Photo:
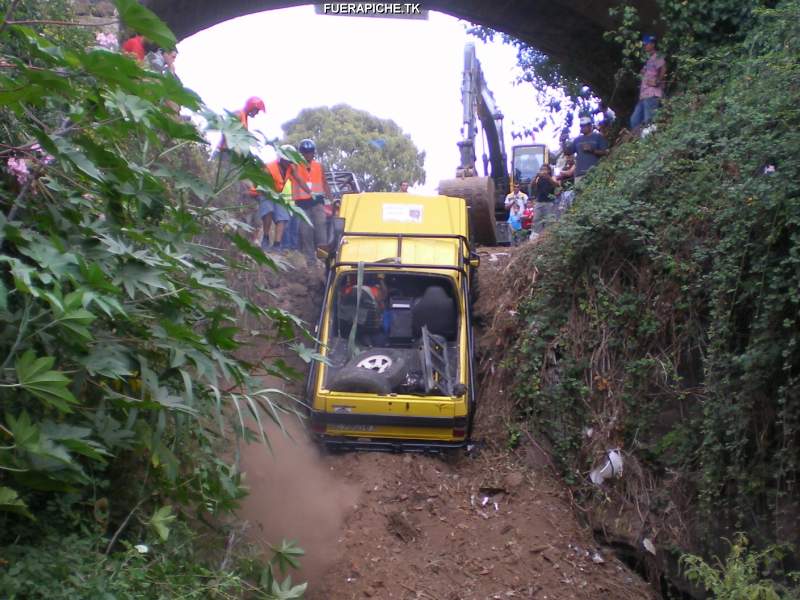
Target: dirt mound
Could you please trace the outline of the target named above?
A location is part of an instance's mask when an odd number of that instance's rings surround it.
[[[320,581],[310,581],[309,600],[358,598],[448,600],[509,598],[608,599],[650,598],[646,585],[608,552],[596,548],[590,532],[578,526],[567,496],[545,472],[531,471],[514,457],[490,451],[449,464],[435,457],[408,455],[352,454],[326,457],[323,461],[337,478],[361,489],[361,498],[346,520],[344,530],[335,542],[340,558]]]

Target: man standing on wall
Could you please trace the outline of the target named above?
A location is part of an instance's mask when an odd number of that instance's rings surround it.
[[[665,59],[656,52],[656,37],[652,35],[644,35],[643,40],[644,48],[648,55],[648,58],[640,73],[641,81],[639,99],[630,120],[631,131],[651,122],[664,94],[664,90],[666,74],[666,66]]]

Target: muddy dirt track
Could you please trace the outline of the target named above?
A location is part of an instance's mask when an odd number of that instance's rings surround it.
[[[475,428],[476,450],[448,459],[412,454],[354,453],[322,455],[308,442],[301,425],[291,423],[292,441],[273,434],[274,453],[268,456],[260,446],[245,448],[244,461],[251,493],[240,515],[250,523],[250,537],[264,544],[278,543],[282,537],[295,539],[306,551],[302,576],[309,581],[308,600],[384,599],[413,600],[570,599],[638,600],[654,598],[644,581],[594,541],[591,532],[580,525],[566,489],[555,477],[550,460],[533,437],[523,432],[514,451],[507,448],[511,407],[503,388],[506,378],[491,358],[491,349],[499,341],[478,326],[476,338],[480,360],[480,396]],[[312,322],[317,318],[322,285],[322,269],[306,268],[299,258],[291,261],[298,267],[271,281],[279,305]],[[508,254],[483,255],[480,277],[482,294],[477,306],[478,321],[492,322]],[[276,348],[259,348],[261,354],[275,356]]]

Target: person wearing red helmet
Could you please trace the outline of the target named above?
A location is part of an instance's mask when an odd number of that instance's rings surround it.
[[[249,118],[253,118],[260,112],[266,112],[264,101],[259,96],[252,96],[246,100],[243,108],[235,112],[245,130],[249,130]],[[218,147],[219,151],[225,150],[227,145],[223,134]]]

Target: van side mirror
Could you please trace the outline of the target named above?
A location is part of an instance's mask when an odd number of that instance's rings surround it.
[[[469,260],[469,264],[471,268],[475,269],[479,268],[480,264],[480,257],[476,255],[475,256],[471,256]]]

